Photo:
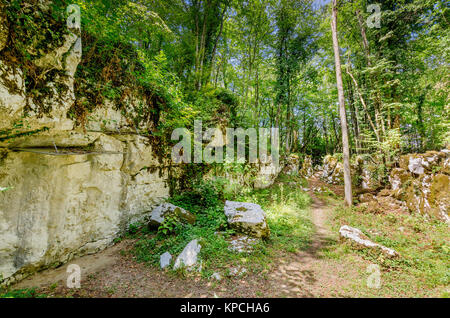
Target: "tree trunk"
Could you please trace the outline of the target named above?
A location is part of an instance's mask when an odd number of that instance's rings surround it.
[[[340,117],[342,134],[342,140],[344,163],[344,173],[345,195],[345,202],[347,206],[352,206],[352,187],[351,183],[350,160],[349,146],[348,133],[346,113],[345,106],[345,99],[344,95],[341,68],[340,54],[339,49],[339,45],[337,33],[337,0],[333,0],[332,17],[331,26],[332,30],[333,46],[335,56],[335,60],[336,76],[339,100]]]

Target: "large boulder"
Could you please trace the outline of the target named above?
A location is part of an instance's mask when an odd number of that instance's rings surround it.
[[[224,209],[229,225],[237,231],[254,237],[263,238],[268,238],[270,235],[270,230],[267,224],[266,218],[266,214],[258,204],[238,202],[226,201]]]
[[[170,203],[163,203],[154,208],[150,215],[148,225],[151,227],[156,227],[162,224],[168,216],[176,217],[179,221],[188,223],[193,224],[196,220],[196,216],[192,214],[186,210],[180,207],[174,205]]]
[[[341,239],[350,241],[354,247],[361,249],[368,248],[373,250],[377,252],[380,252],[390,258],[397,257],[398,253],[394,250],[373,242],[367,236],[362,233],[359,229],[345,225],[340,228],[339,233]]]
[[[186,246],[181,253],[177,258],[175,262],[174,267],[175,270],[184,267],[188,269],[188,270],[192,270],[194,268],[198,265],[198,256],[200,252],[201,248],[201,245],[199,244],[197,239],[195,239],[186,245]]]

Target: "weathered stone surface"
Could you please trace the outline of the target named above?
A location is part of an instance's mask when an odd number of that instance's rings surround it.
[[[330,155],[328,155],[324,158],[321,172],[321,179],[330,184],[343,184],[344,172],[342,163],[338,161],[338,159]]]
[[[244,235],[239,235],[241,236],[234,237],[227,241],[230,243],[229,250],[239,253],[250,253],[254,251],[255,246],[259,241],[258,239],[249,237]]]
[[[260,163],[259,167],[259,171],[255,177],[254,188],[257,189],[264,189],[270,187],[278,176],[282,169],[281,168],[280,164],[274,163],[271,156],[268,156],[264,163]]]
[[[0,272],[6,284],[14,281],[14,275],[20,275],[24,277],[37,269],[65,262],[76,256],[94,252],[109,246],[120,232],[126,230],[129,224],[143,218],[153,206],[169,196],[169,189],[165,183],[167,175],[160,175],[159,171],[152,172],[144,171],[140,174],[133,176],[122,171],[124,156],[123,149],[126,145],[112,136],[98,135],[90,140],[95,154],[86,154],[82,151],[77,155],[51,155],[29,152],[32,148],[27,148],[20,152],[4,151],[0,163],[0,184],[4,187],[10,187],[9,191],[0,192]],[[55,152],[49,135],[47,141],[43,137],[43,145],[51,147],[37,149],[41,151]],[[54,137],[59,143],[70,146],[70,135],[59,134],[65,138]],[[74,137],[73,143],[80,146],[82,138]],[[33,139],[28,145],[39,146],[38,139]]]
[[[400,168],[394,168],[391,172],[389,177],[389,181],[391,186],[392,191],[397,191],[401,189],[405,182],[412,178],[412,175],[407,170]]]
[[[314,173],[314,171],[311,157],[310,156],[306,156],[302,165],[302,167],[299,173],[302,176],[306,178],[310,178]]]
[[[119,234],[127,229],[129,224],[144,220],[155,205],[159,204],[169,196],[168,180],[174,171],[158,159],[147,138],[135,135],[123,135],[132,131],[122,116],[122,125],[99,127],[74,128],[74,122],[68,118],[68,110],[75,104],[74,75],[81,57],[79,38],[75,33],[68,33],[60,44],[32,62],[43,71],[56,70],[55,76],[42,76],[42,90],[46,92],[37,106],[25,86],[24,75],[21,67],[0,55],[0,132],[0,186],[8,191],[0,191],[0,284],[9,284],[40,269],[66,262],[76,256],[95,252],[109,246]],[[115,120],[117,105],[105,103],[105,113],[99,113],[99,120]],[[0,52],[4,47],[7,36],[5,32],[4,14],[0,7]],[[48,10],[49,1],[38,1],[35,10]],[[133,94],[131,106],[142,105],[144,98]],[[94,132],[89,132],[90,128],[99,128]],[[146,121],[146,128],[152,128]],[[28,114],[24,118],[25,108]]]
[[[407,170],[412,173],[419,175],[426,173],[432,172],[434,168],[440,166],[443,161],[445,161],[448,156],[446,152],[444,151],[439,152],[435,151],[429,151],[422,154],[412,154],[401,156],[400,161],[399,159],[400,168]]]
[[[373,194],[369,193],[363,193],[365,194],[361,194],[358,199],[359,199],[359,202],[363,203],[370,202],[374,200],[375,200],[376,197]]]
[[[418,158],[410,157],[408,167],[409,171],[416,174],[420,175],[424,173],[425,170],[423,164],[422,166],[422,162],[421,158]]]
[[[13,122],[20,119],[24,108],[26,105],[25,86],[23,78],[23,73],[20,68],[7,65],[0,60],[0,111],[2,116],[0,116],[0,130],[11,128]]]
[[[71,33],[64,35],[63,45],[36,60],[32,61],[35,65],[43,69],[49,69],[66,70],[68,76],[73,77],[75,73],[76,69],[78,65],[81,60],[81,52],[80,48],[75,45],[79,38],[75,33]]]
[[[385,189],[381,190],[378,194],[378,196],[383,197],[391,196],[393,193],[393,191],[388,189]]]
[[[6,46],[8,38],[9,33],[7,19],[5,8],[5,4],[0,4],[0,51],[2,51]]]
[[[403,198],[410,211],[435,217],[440,219],[445,222],[450,223],[450,220],[448,214],[450,203],[450,176],[443,174],[438,174],[436,175],[424,175],[419,179],[415,179],[410,182],[404,190]]]
[[[359,248],[369,248],[381,252],[389,257],[397,257],[398,253],[394,250],[373,242],[358,229],[345,225],[340,228],[339,233],[341,238],[351,241],[353,245]]]
[[[175,262],[174,267],[175,270],[180,268],[185,267],[189,270],[195,268],[195,265],[198,265],[198,253],[199,255],[201,249],[201,245],[199,244],[197,238],[186,245],[182,252],[177,258]]]
[[[211,277],[218,281],[221,281],[222,279],[222,275],[220,273],[214,272],[216,273],[213,273]]]
[[[377,176],[377,169],[378,167],[372,164],[366,164],[362,166],[361,179],[361,187],[364,189],[376,189],[380,186],[380,182]]]
[[[169,267],[172,260],[172,255],[168,252],[166,252],[160,256],[160,267],[161,269],[165,269],[165,268]]]
[[[290,154],[287,158],[286,160],[286,164],[283,170],[283,173],[290,175],[297,175],[299,172],[300,159],[299,159],[298,155],[294,154]]]
[[[367,197],[364,201],[368,203],[364,207],[366,212],[375,213],[391,212],[400,213],[404,213],[406,210],[414,213],[418,213],[440,219],[445,222],[450,223],[448,212],[450,199],[449,194],[450,190],[449,186],[450,180],[450,176],[445,173],[445,164],[449,153],[445,150],[438,152],[434,151],[430,151],[424,154],[416,154],[401,156],[399,163],[400,167],[392,169],[389,178],[391,190],[384,189],[372,200]]]
[[[154,208],[150,215],[149,220],[149,226],[157,226],[161,225],[164,221],[166,217],[171,216],[175,216],[178,220],[182,222],[186,222],[191,224],[195,223],[196,217],[192,214],[184,209],[176,206],[170,203],[164,203]]]
[[[226,201],[224,209],[226,215],[229,223],[231,227],[237,230],[238,232],[250,235],[251,236],[261,238],[268,238],[270,235],[270,231],[266,219],[266,214],[259,205],[251,203],[236,202],[230,201]]]

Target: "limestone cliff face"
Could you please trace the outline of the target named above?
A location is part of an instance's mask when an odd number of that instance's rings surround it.
[[[79,39],[77,33],[69,32],[65,35],[61,44],[32,62],[44,75],[56,71],[44,84],[44,91],[51,92],[41,98],[39,108],[25,86],[23,66],[16,65],[3,53],[8,41],[8,33],[4,13],[0,6],[0,189],[9,188],[5,191],[0,191],[0,285],[8,284],[21,279],[39,269],[64,263],[76,256],[97,251],[110,245],[120,232],[124,231],[129,224],[145,217],[155,204],[159,203],[169,195],[168,181],[170,169],[158,160],[148,139],[139,135],[130,127],[126,127],[127,121],[110,103],[95,111],[99,121],[90,121],[85,129],[78,127],[66,114],[75,101],[74,86],[76,68],[81,59],[81,53],[76,43]],[[142,99],[135,95],[135,103],[142,103]],[[38,110],[43,107],[49,111],[43,113]]]

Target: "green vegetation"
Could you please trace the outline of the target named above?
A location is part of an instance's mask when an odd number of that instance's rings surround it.
[[[367,250],[356,251],[345,244],[330,246],[325,254],[332,258],[346,258],[355,253],[372,263],[379,264],[382,272],[383,288],[379,291],[383,296],[402,297],[433,296],[444,296],[445,290],[450,284],[450,273],[448,265],[450,261],[450,251],[448,243],[448,225],[438,221],[424,221],[423,217],[419,215],[396,214],[392,213],[374,215],[362,212],[357,209],[339,207],[334,211],[333,231],[337,232],[340,226],[345,224],[358,228],[375,242],[394,249],[400,254],[399,258],[389,259],[379,255],[375,255]],[[368,296],[371,291],[363,286],[356,286],[359,292]]]
[[[29,288],[31,289],[14,290],[3,293],[0,289],[0,298],[47,298],[47,295],[36,292],[36,288]]]
[[[226,241],[236,233],[228,227],[223,210],[224,206],[224,193],[220,183],[207,182],[198,184],[195,190],[187,191],[170,199],[170,202],[186,209],[197,216],[197,220],[194,225],[178,223],[170,219],[155,232],[142,225],[131,225],[127,237],[136,240],[132,253],[138,261],[145,262],[158,267],[160,255],[167,251],[176,257],[191,240],[199,239],[202,246],[200,255],[203,267],[202,275],[207,278],[215,271],[221,271],[226,273],[230,266],[241,264],[246,266],[250,272],[257,272],[266,268],[274,261],[276,256],[284,252],[292,253],[306,249],[309,245],[313,228],[309,215],[310,198],[306,193],[298,191],[297,186],[291,186],[279,183],[265,190],[254,190],[237,197],[236,200],[260,204],[267,213],[267,220],[271,233],[271,238],[267,241],[262,241],[256,245],[254,250],[251,254],[239,253],[228,250],[229,243]]]

